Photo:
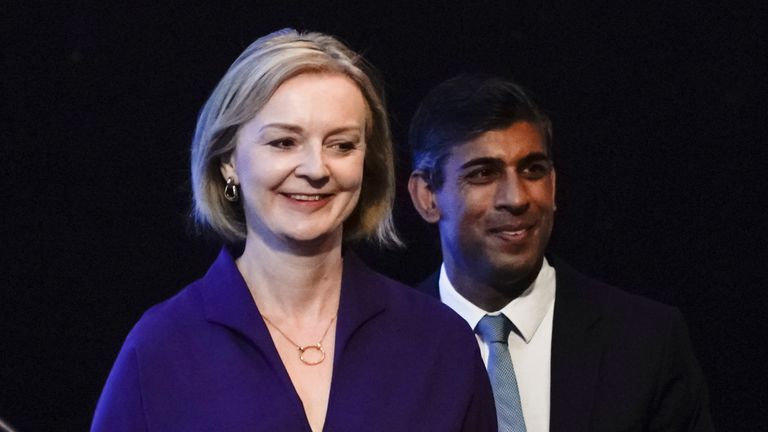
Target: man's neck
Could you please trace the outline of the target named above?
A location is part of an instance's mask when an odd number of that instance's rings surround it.
[[[476,306],[486,311],[491,312],[500,310],[527,290],[536,279],[541,268],[541,263],[534,270],[522,276],[508,275],[495,275],[491,277],[480,277],[469,272],[457,271],[446,263],[446,271],[449,279],[457,292]]]

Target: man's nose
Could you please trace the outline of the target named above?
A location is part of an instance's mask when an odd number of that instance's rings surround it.
[[[515,174],[505,176],[498,182],[495,197],[495,208],[499,210],[507,211],[514,214],[521,214],[526,212],[530,204],[528,191],[524,182]]]
[[[300,154],[298,164],[295,170],[295,174],[300,177],[303,177],[310,181],[316,182],[326,180],[329,176],[329,172],[322,144],[318,143],[309,143]]]

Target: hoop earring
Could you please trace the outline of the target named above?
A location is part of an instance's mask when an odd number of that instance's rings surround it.
[[[237,184],[235,184],[233,177],[227,177],[226,183],[223,194],[226,200],[230,202],[238,202],[240,197],[239,196],[239,189]]]

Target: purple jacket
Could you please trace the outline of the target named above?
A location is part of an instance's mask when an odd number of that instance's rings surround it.
[[[245,283],[228,252],[223,250],[206,275],[172,298],[148,310],[127,337],[103,391],[96,410],[91,431],[310,431],[303,408]],[[354,254],[345,255],[330,398],[324,431],[496,431],[496,416],[489,382],[473,335],[466,322],[437,301],[369,270]]]

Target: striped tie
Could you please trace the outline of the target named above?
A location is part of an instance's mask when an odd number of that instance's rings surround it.
[[[489,345],[488,371],[496,404],[499,431],[526,432],[517,382],[508,346],[508,337],[514,326],[512,322],[502,314],[494,316],[486,315],[481,319],[476,328],[476,333],[478,333],[483,341]]]

